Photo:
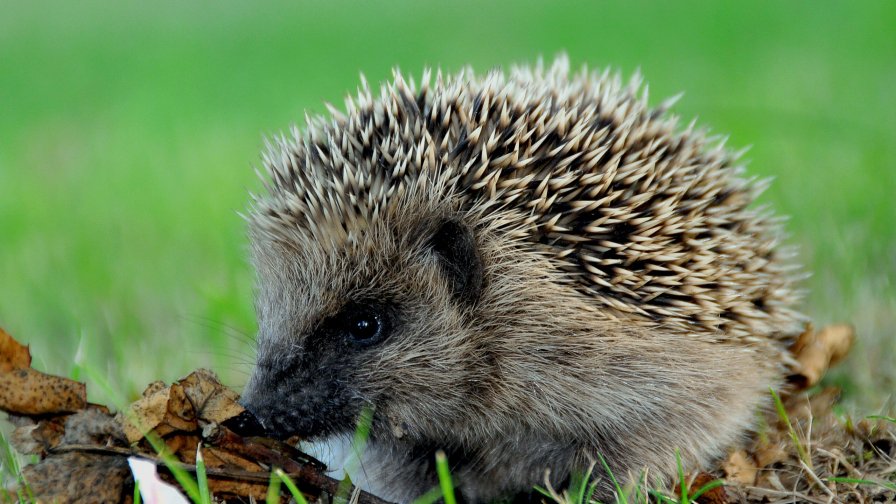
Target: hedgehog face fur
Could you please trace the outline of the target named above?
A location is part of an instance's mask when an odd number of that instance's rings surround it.
[[[370,489],[384,498],[407,502],[435,485],[434,452],[445,450],[462,497],[474,503],[515,494],[544,483],[546,469],[555,484],[590,465],[601,453],[617,477],[635,476],[646,467],[654,477],[674,474],[676,448],[689,464],[705,463],[743,435],[768,386],[777,383],[787,363],[783,350],[803,320],[792,308],[794,275],[782,258],[776,220],[763,210],[749,208],[763,184],[744,178],[735,156],[692,126],[681,132],[665,106],[649,109],[637,79],[625,87],[617,76],[585,72],[571,76],[563,56],[550,68],[517,68],[507,77],[497,71],[480,78],[469,72],[416,85],[397,74],[375,99],[366,85],[330,122],[310,118],[307,130],[279,140],[265,154],[267,194],[255,198],[249,218],[253,260],[258,273],[259,361],[243,396],[247,406],[272,432],[328,440],[351,433],[364,406],[375,408],[369,443],[362,466]]]

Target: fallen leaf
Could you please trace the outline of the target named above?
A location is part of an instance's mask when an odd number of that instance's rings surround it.
[[[183,386],[179,382],[171,385],[169,389],[169,398],[167,403],[166,413],[163,418],[163,422],[155,427],[156,433],[164,436],[171,432],[184,431],[195,431],[198,427],[196,411],[192,403],[187,396]]]
[[[143,397],[131,404],[126,412],[121,412],[116,415],[116,419],[121,424],[129,443],[134,443],[143,438],[145,432],[152,429],[162,421],[167,407],[168,396],[166,387],[148,394],[144,393]]]
[[[62,413],[71,413],[85,408],[87,404],[86,393],[86,386],[82,383],[65,378],[45,374],[30,368],[21,368],[6,372],[0,372],[0,409],[13,413],[24,415],[40,415]]]
[[[15,369],[30,368],[31,362],[31,358],[28,346],[22,345],[13,338],[0,327],[0,373],[8,372]]]
[[[848,353],[855,339],[854,329],[850,326],[845,324],[838,324],[826,327],[816,332],[809,324],[791,348],[791,352],[799,365],[796,373],[789,378],[799,389],[806,389],[818,383],[830,367],[844,358]]]
[[[168,387],[160,388],[155,384],[150,385],[152,392],[144,394],[142,398],[131,404],[127,411],[116,416],[123,429],[128,442],[134,443],[143,438],[146,432],[152,431],[160,437],[178,431],[191,431],[197,428],[195,410],[186,395],[183,387],[176,383]]]
[[[232,390],[222,385],[214,373],[205,369],[198,369],[177,383],[182,386],[187,397],[195,409],[197,417],[208,422],[221,423],[231,418],[242,414],[245,410],[238,402],[239,396]]]
[[[221,384],[213,372],[200,370],[169,386],[161,382],[150,383],[140,399],[114,418],[106,407],[87,403],[85,384],[31,370],[28,349],[0,330],[0,409],[6,410],[15,429],[10,437],[17,450],[36,456],[35,461],[22,470],[35,502],[131,502],[134,490],[134,477],[141,481],[144,502],[173,502],[181,495],[167,492],[176,481],[156,453],[158,446],[143,438],[150,429],[183,470],[195,474],[196,453],[201,453],[205,460],[209,486],[217,502],[261,501],[266,497],[272,467],[283,468],[310,501],[326,495],[330,498],[340,490],[340,482],[327,476],[323,464],[282,442],[264,437],[266,433],[256,419],[238,403],[238,395]],[[371,494],[358,492],[358,504],[388,504]],[[149,461],[150,468],[137,459],[133,476],[127,462],[134,456]],[[237,428],[242,434],[234,433],[229,427]]]
[[[265,483],[235,480],[237,479],[219,478],[211,475],[208,480],[210,492],[218,498],[238,497],[250,501],[263,502],[266,498],[269,484]]]
[[[729,500],[723,485],[705,491],[699,495],[696,499],[690,498],[699,504],[728,504]],[[698,493],[707,485],[718,479],[706,472],[699,472],[693,479],[688,490],[688,496],[692,496]]]
[[[194,433],[176,433],[162,438],[169,451],[182,461],[189,464],[196,464],[195,454],[200,442],[199,436]]]

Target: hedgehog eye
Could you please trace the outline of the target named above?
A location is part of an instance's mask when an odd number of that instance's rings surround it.
[[[349,341],[360,345],[367,346],[380,342],[388,335],[388,321],[384,312],[374,307],[353,305],[344,309],[340,315],[340,325],[342,331]]]

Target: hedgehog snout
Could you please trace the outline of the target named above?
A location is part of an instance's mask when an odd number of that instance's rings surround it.
[[[282,438],[297,436],[308,439],[351,430],[354,426],[360,406],[351,388],[351,363],[344,361],[338,351],[320,349],[310,352],[306,347],[302,353],[288,355],[274,346],[261,351],[255,368],[242,396],[241,404],[256,417],[259,422],[271,436]]]
[[[288,380],[277,383],[270,383],[263,377],[251,381],[240,403],[253,414],[269,436],[282,439],[297,435],[304,438],[313,437],[329,429],[322,419],[327,416],[328,405],[325,400],[315,399],[326,395],[307,386],[298,385],[294,380]]]
[[[289,398],[280,397],[282,393],[281,387],[274,385],[275,378],[278,373],[274,372],[268,367],[259,362],[247,384],[240,400],[241,405],[249,411],[262,426],[266,434],[282,438],[288,437],[292,434],[295,409],[288,407]],[[281,379],[280,384],[285,383],[289,380]]]

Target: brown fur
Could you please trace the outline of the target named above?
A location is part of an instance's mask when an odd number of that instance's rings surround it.
[[[793,310],[792,277],[778,255],[776,228],[768,216],[746,208],[757,192],[722,148],[707,148],[701,132],[675,133],[674,123],[606,75],[568,78],[562,58],[550,71],[518,69],[507,83],[499,73],[484,78],[460,77],[417,90],[399,78],[375,101],[367,91],[330,125],[312,121],[307,133],[272,147],[265,160],[271,176],[268,196],[257,198],[250,217],[253,259],[258,275],[259,361],[244,395],[247,406],[267,425],[316,437],[345,435],[364,405],[375,407],[370,445],[362,466],[372,488],[386,498],[408,501],[434,486],[433,453],[445,449],[462,496],[474,503],[525,491],[544,481],[546,469],[557,484],[603,455],[621,480],[643,470],[662,479],[674,473],[676,449],[689,466],[716,457],[747,430],[766,389],[780,378],[783,348],[801,319]],[[458,222],[471,231],[482,268],[482,286],[474,300],[458,300],[428,241],[442,221]],[[320,325],[352,300],[386,301],[398,321],[388,339],[366,349],[320,333]]]

